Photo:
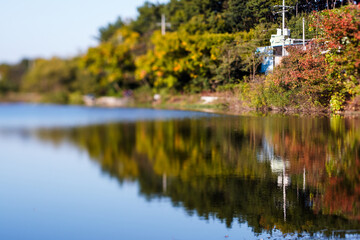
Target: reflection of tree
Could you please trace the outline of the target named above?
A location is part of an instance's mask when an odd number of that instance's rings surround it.
[[[306,170],[306,180],[308,185],[317,188],[317,193],[322,192],[323,194],[317,194],[314,198],[314,210],[325,213],[341,215],[348,218],[356,219],[360,219],[360,177],[360,130],[359,119],[353,118],[343,118],[336,116],[329,119],[314,119],[310,118],[301,120],[296,118],[289,119],[284,126],[273,125],[264,133],[276,147],[276,153],[290,161],[290,172],[294,174],[300,174],[304,166]]]
[[[174,204],[184,207],[190,214],[194,212],[204,218],[216,217],[230,226],[236,218],[240,223],[245,221],[258,233],[264,230],[270,230],[275,227],[284,232],[313,232],[326,229],[330,232],[337,229],[359,229],[359,222],[345,219],[359,219],[360,188],[359,179],[360,129],[359,119],[322,118],[273,117],[260,118],[246,117],[239,118],[233,117],[113,124],[54,130],[42,130],[37,133],[40,138],[55,142],[68,141],[87,151],[93,160],[99,163],[103,170],[118,179],[120,183],[124,180],[135,180],[139,182],[142,194],[149,198],[165,196],[170,198]],[[286,172],[291,178],[291,184],[286,187],[286,222],[283,217],[283,191],[278,186],[276,173],[271,162],[273,158],[279,161],[286,161]],[[307,189],[302,191],[304,168]]]

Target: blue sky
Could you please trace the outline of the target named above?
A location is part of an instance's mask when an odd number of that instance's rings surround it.
[[[136,8],[144,3],[146,0],[37,0],[0,0],[0,62],[15,63],[25,57],[29,58],[42,57],[48,58],[52,56],[69,57],[76,55],[85,51],[89,46],[93,46],[97,43],[94,38],[98,33],[100,27],[116,20],[119,15],[123,18],[135,18],[137,14]],[[149,2],[167,2],[167,0],[152,0]]]

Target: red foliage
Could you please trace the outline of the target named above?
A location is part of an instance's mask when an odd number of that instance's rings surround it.
[[[325,55],[321,54],[318,48],[314,44],[311,48],[309,45],[306,51],[301,48],[303,47],[288,47],[287,50],[290,54],[283,58],[281,64],[274,72],[271,78],[274,83],[288,89],[297,89],[301,91],[303,95],[310,95],[314,100],[325,94],[324,91],[328,91],[331,86],[330,82],[326,79],[328,64],[325,60]]]
[[[329,209],[329,213],[340,213],[354,219],[360,219],[359,206],[360,195],[359,194],[359,186],[355,186],[347,187],[348,185],[343,178],[336,177],[329,179],[329,185],[325,192],[324,199],[324,207]]]
[[[318,38],[313,40],[307,47],[307,50],[303,50],[302,47],[288,47],[289,56],[284,57],[281,63],[269,77],[270,81],[287,90],[296,90],[297,94],[308,97],[312,101],[325,105],[329,104],[331,96],[338,94],[342,96],[349,97],[355,93],[345,86],[351,86],[350,81],[354,85],[360,85],[360,5],[351,5],[343,8],[314,13],[314,21],[312,26],[319,34]]]
[[[326,50],[332,51],[338,55],[342,53],[342,57],[333,60],[341,65],[348,64],[353,64],[355,68],[360,68],[360,5],[351,5],[344,8],[328,11],[324,11],[320,13],[315,13],[315,17],[311,27],[315,28],[320,27],[320,35],[316,42],[323,45]],[[343,61],[346,57],[350,58],[348,61]],[[359,71],[355,72],[359,75]]]
[[[311,26],[315,28],[320,27],[320,37],[318,41],[326,44],[327,48],[334,49],[344,48],[345,45],[352,44],[356,44],[359,51],[360,31],[360,18],[359,11],[360,5],[350,5],[345,8],[333,10],[324,11],[319,13],[315,13],[315,20]]]

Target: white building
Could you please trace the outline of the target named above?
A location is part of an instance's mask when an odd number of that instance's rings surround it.
[[[282,33],[282,29],[278,28],[276,34],[271,35],[270,42],[270,46],[262,47],[257,48],[257,51],[261,53],[264,57],[261,67],[260,72],[263,73],[267,73],[273,71],[274,67],[278,65],[281,61],[283,57],[289,54],[286,50],[287,46],[304,44],[304,41],[307,42],[311,40],[298,39],[294,39],[290,37],[290,33],[291,33],[290,29],[286,28],[284,30],[284,36]],[[284,53],[283,50],[283,45],[284,47]]]

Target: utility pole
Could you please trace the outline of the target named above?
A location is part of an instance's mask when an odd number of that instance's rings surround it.
[[[161,32],[163,36],[166,34],[166,27],[171,27],[171,23],[166,23],[166,21],[165,14],[162,14],[161,17],[161,22],[156,24],[159,26],[160,24],[161,28]]]
[[[163,173],[162,180],[162,185],[164,194],[167,190],[167,174],[165,173]]]
[[[286,170],[285,162],[284,160],[283,173],[283,180],[282,184],[283,190],[283,214],[284,222],[286,222],[287,215],[286,212],[286,188],[287,180],[286,182],[287,177],[285,172]]]
[[[305,192],[306,183],[305,178],[306,180],[306,172],[305,167],[304,165],[303,172],[303,191]]]
[[[275,5],[274,8],[282,8],[282,11],[276,12],[276,14],[282,13],[282,39],[282,56],[285,56],[285,37],[287,34],[287,32],[285,36],[285,13],[289,11],[287,9],[293,8],[293,7],[285,5],[285,0],[283,0],[282,3],[282,5]]]
[[[282,33],[283,37],[282,52],[282,57],[285,56],[285,0],[283,0],[282,11]]]
[[[302,20],[303,26],[303,50],[306,50],[305,43],[305,19],[304,16]]]

